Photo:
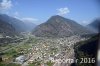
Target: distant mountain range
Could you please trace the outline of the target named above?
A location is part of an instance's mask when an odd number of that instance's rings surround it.
[[[23,21],[25,25],[23,26],[25,26],[24,30],[26,31],[24,32],[32,32],[32,31],[37,25],[27,20],[26,22],[25,20]]]
[[[82,35],[86,34],[91,33],[90,31],[81,25],[70,19],[68,19],[58,15],[54,15],[56,16],[52,16],[50,19],[46,20],[48,21],[39,25],[34,29],[32,33],[33,33],[33,35],[40,37],[65,37],[75,35]]]
[[[32,31],[32,34],[39,37],[66,37],[74,35],[82,35],[91,33],[91,31],[90,31],[85,27],[84,27],[81,25],[75,22],[74,20],[68,19],[58,15],[53,16],[44,23],[41,24],[37,26],[33,23],[32,22],[22,21],[16,18],[8,16],[9,15],[4,14],[0,14],[0,33],[7,35],[11,35],[22,32],[27,32],[31,31],[30,32]],[[99,22],[98,21],[94,21],[94,22],[88,25],[88,26],[92,26],[96,28],[97,28]],[[96,26],[93,26],[94,25]]]
[[[97,33],[100,31],[100,19],[98,19],[100,18],[96,19],[91,23],[87,25],[88,28],[93,31]]]
[[[4,14],[0,14],[0,20],[4,21],[4,22],[8,23],[14,27],[17,32],[25,32],[33,30],[33,29],[36,25],[34,23],[28,22],[24,22],[16,18],[8,16],[9,15]]]

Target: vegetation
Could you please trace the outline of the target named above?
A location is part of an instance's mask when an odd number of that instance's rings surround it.
[[[0,66],[22,66],[20,64],[10,63],[8,64],[4,63],[0,63]]]
[[[31,66],[41,66],[41,63],[43,62],[36,60],[32,63],[28,65]],[[48,63],[44,63],[44,65],[51,66],[53,66],[54,63],[50,61],[46,62]]]
[[[46,66],[53,66],[54,63],[50,61],[49,60],[46,64],[48,65]]]
[[[40,66],[41,65],[41,61],[35,60],[36,61],[32,61],[34,62],[28,65],[30,66]]]
[[[75,52],[76,54],[75,55],[78,60],[79,61],[75,64],[78,66],[95,66],[96,62],[96,55],[98,42],[98,35],[94,36],[91,38],[89,40],[80,42],[75,45]],[[86,62],[81,63],[83,57],[83,60],[85,58],[89,59],[90,58],[92,60],[89,60],[93,62],[86,61],[88,62],[84,63]],[[93,60],[93,58],[94,58],[94,59]]]

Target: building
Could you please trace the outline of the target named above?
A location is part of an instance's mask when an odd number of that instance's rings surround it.
[[[23,55],[20,56],[15,59],[15,63],[16,62],[20,64],[24,63],[26,61],[26,57]]]

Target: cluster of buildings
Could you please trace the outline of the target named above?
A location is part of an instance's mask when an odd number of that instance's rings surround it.
[[[38,38],[38,42],[33,46],[29,49],[31,49],[31,52],[27,55],[31,55],[30,56],[27,60],[25,56],[20,56],[16,58],[16,62],[21,63],[25,63],[23,62],[27,61],[27,63],[31,63],[36,60],[40,60],[44,62],[45,63],[49,61],[56,62],[54,63],[59,62],[62,60],[66,60],[68,58],[72,58],[70,57],[74,58],[74,49],[73,48],[74,44],[80,41],[82,41],[86,40],[86,38],[82,38],[79,36],[70,36],[72,37],[64,38],[55,38],[49,39],[45,38],[47,39],[43,38]]]

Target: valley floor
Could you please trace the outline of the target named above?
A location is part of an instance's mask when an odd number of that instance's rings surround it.
[[[78,42],[87,40],[88,38],[83,37],[79,36],[73,36],[65,38],[46,38],[38,37],[30,36],[28,37],[21,42],[17,43],[9,44],[5,46],[0,46],[0,48],[4,48],[0,50],[0,52],[2,55],[1,54],[3,61],[3,62],[8,63],[13,63],[20,64],[22,66],[41,66],[39,65],[44,66],[70,66],[71,62],[72,64],[72,58],[73,60],[75,59],[74,56],[74,44],[76,44]]]

